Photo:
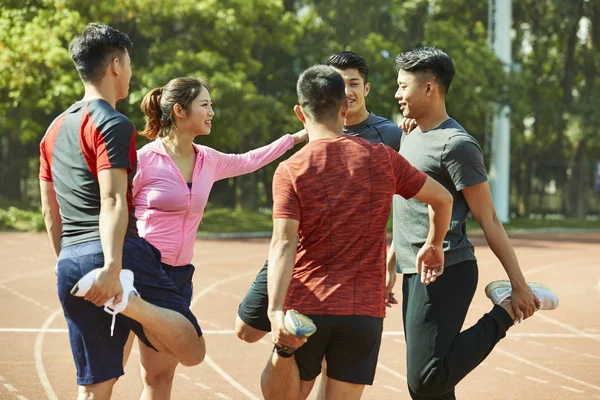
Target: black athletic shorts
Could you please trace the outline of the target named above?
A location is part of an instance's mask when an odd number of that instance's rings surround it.
[[[353,315],[349,316],[308,315],[317,326],[317,331],[309,337],[306,343],[295,352],[295,357],[300,373],[301,379],[307,381],[313,380],[320,374],[322,361],[324,357],[327,363],[327,377],[341,381],[364,385],[372,385],[374,379],[383,330],[383,318]]]

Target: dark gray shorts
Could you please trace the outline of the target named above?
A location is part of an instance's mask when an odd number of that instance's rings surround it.
[[[267,332],[271,332],[271,325],[267,315],[268,305],[267,278],[267,272],[268,262],[266,261],[248,291],[238,308],[238,315],[243,322],[256,329]]]

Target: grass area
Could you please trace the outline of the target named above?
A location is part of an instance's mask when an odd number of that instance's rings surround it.
[[[526,217],[516,217],[507,224],[505,224],[506,231],[517,230],[546,229],[569,229],[592,230],[600,230],[600,219],[596,220],[564,219],[530,219]],[[480,228],[476,221],[470,218],[467,225],[467,229],[480,229]]]
[[[267,232],[272,230],[272,215],[268,212],[263,212],[240,209],[213,207],[209,205],[205,211],[202,222],[198,230],[199,233],[223,233],[246,232]]]
[[[204,216],[203,221],[199,229],[199,233],[210,233],[255,232],[271,231],[272,227],[271,213],[253,211],[214,207],[209,206]],[[505,227],[506,231],[525,229],[573,229],[600,230],[600,219],[596,220],[562,219],[556,219],[556,216],[550,216],[555,219],[532,219],[524,217],[518,217],[511,220]],[[480,229],[478,223],[472,218],[468,220],[467,229],[471,231]],[[388,231],[392,232],[391,217],[388,226]]]
[[[198,232],[207,233],[268,232],[272,230],[272,219],[270,210],[253,211],[249,210],[218,207],[209,204],[206,210]],[[559,219],[559,216],[554,215],[547,218],[540,218],[532,219],[524,217],[518,217],[511,220],[505,227],[507,231],[516,230],[545,229],[565,229],[600,230],[600,218],[586,220],[572,219]],[[43,218],[40,211],[32,211],[19,209],[15,207],[0,208],[0,230],[33,231],[45,231]],[[481,229],[475,220],[469,219],[466,227],[470,232]],[[388,226],[388,232],[392,232],[391,217]]]

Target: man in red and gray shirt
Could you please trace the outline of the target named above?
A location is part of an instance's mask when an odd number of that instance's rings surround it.
[[[398,153],[382,144],[376,145],[360,138],[342,135],[345,115],[348,109],[343,78],[332,67],[315,65],[304,72],[297,82],[298,104],[294,110],[307,129],[310,142],[300,151],[278,166],[273,181],[273,232],[268,261],[268,276],[269,316],[275,348],[260,380],[265,399],[290,399],[307,398],[320,371],[323,358],[327,361],[329,382],[326,388],[325,398],[356,399],[361,397],[365,385],[373,383],[385,315],[386,295],[386,227],[394,194],[419,200],[431,205],[430,245],[419,254],[417,264],[425,283],[433,281],[441,266],[438,260],[443,259],[442,244],[451,217],[452,197],[441,185],[413,167]],[[294,336],[284,326],[285,310],[293,309],[310,317],[318,330],[308,340]]]
[[[127,35],[107,25],[90,24],[70,44],[70,54],[85,86],[85,96],[58,117],[49,127],[40,144],[40,181],[42,208],[50,241],[58,258],[57,269],[57,291],[68,325],[70,342],[77,373],[80,399],[109,400],[115,380],[123,374],[124,347],[131,330],[149,347],[175,356],[183,365],[197,365],[204,359],[205,347],[201,330],[187,303],[173,282],[162,269],[159,252],[138,235],[131,197],[131,183],[136,167],[135,128],[129,119],[114,109],[117,101],[127,97],[132,73],[129,53],[133,45]],[[138,289],[144,299],[136,294]]]

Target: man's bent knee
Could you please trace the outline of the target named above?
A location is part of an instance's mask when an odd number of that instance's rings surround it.
[[[446,388],[446,382],[443,382],[442,375],[441,377],[437,367],[431,367],[419,374],[411,373],[409,371],[407,379],[410,389],[418,395],[428,397],[435,397],[443,395],[453,388]]]
[[[178,360],[181,364],[187,367],[195,366],[203,362],[206,354],[206,350],[205,343],[203,336],[200,336],[196,345],[186,351]]]
[[[235,325],[235,332],[238,338],[248,343],[254,343],[258,341],[264,337],[268,332],[262,331],[252,327],[243,322],[237,315]]]

